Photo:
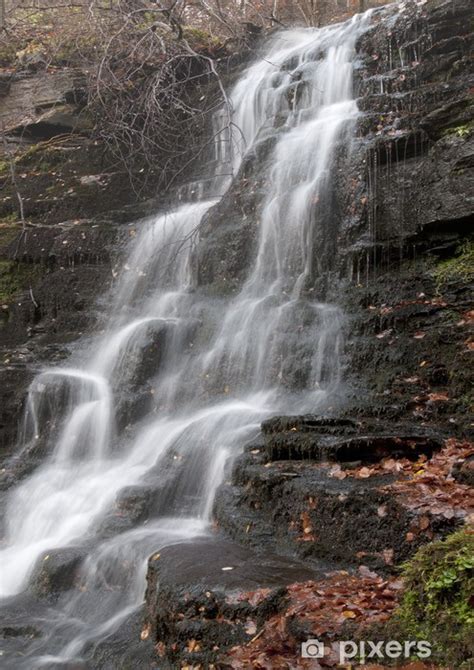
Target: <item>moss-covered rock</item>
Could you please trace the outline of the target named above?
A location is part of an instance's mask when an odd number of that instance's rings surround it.
[[[0,261],[0,304],[10,304],[21,292],[36,282],[43,273],[43,269],[36,265],[11,261]]]
[[[433,275],[435,278],[438,289],[442,287],[451,281],[462,281],[469,282],[474,280],[474,242],[471,238],[460,245],[455,256],[440,262],[434,270]]]
[[[401,604],[396,613],[391,625],[398,629],[399,637],[405,639],[428,640],[432,646],[432,660],[458,669],[474,667],[474,640],[472,633],[474,622],[473,594],[474,590],[474,529],[464,529],[450,535],[446,540],[429,544],[420,549],[416,554],[404,567],[404,576],[406,588]]]

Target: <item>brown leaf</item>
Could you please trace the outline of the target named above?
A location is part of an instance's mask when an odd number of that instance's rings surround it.
[[[347,477],[347,473],[340,468],[342,467],[338,464],[331,468],[329,472],[329,475],[334,478],[341,480],[345,479]]]
[[[428,395],[428,400],[431,402],[435,402],[448,401],[449,399],[448,395],[445,393],[431,393],[429,394]]]
[[[420,517],[418,524],[420,529],[425,530],[430,527],[430,520],[428,516],[424,515],[425,516]]]
[[[310,516],[308,512],[303,512],[300,516],[303,532],[306,536],[310,536],[313,530],[312,524]],[[303,538],[306,539],[308,538]]]

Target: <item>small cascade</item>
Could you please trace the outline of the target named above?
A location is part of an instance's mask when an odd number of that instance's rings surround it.
[[[110,301],[109,326],[63,368],[46,369],[33,381],[29,392],[22,449],[42,448],[45,462],[11,492],[7,502],[5,546],[0,553],[0,595],[10,599],[27,589],[37,561],[49,551],[74,546],[83,557],[78,587],[60,598],[56,607],[48,609],[51,634],[33,642],[22,664],[16,658],[14,668],[33,668],[83,660],[96,642],[103,639],[143,602],[145,565],[150,554],[165,546],[207,533],[215,494],[232,460],[257,432],[262,420],[275,414],[324,410],[341,386],[340,354],[343,316],[336,306],[323,303],[314,288],[325,248],[318,248],[319,241],[331,235],[333,172],[337,151],[349,151],[357,113],[352,78],[355,42],[370,21],[369,12],[346,23],[322,29],[297,29],[280,32],[267,43],[265,54],[244,72],[230,94],[233,132],[229,134],[227,111],[217,111],[214,121],[216,175],[179,192],[175,209],[142,223]],[[255,240],[254,259],[237,294],[218,298],[208,296],[194,284],[193,250],[198,241],[200,222],[231,186],[243,161],[270,138],[271,142],[266,179],[267,187]],[[118,499],[132,489],[151,492],[152,503],[147,522],[110,529],[109,521]],[[122,426],[123,403],[141,403],[146,409]]]

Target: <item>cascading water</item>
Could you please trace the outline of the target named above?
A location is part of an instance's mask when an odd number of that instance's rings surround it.
[[[44,463],[13,490],[7,501],[5,547],[1,552],[0,594],[9,601],[26,589],[38,558],[59,547],[75,547],[84,554],[78,587],[59,600],[56,608],[47,608],[51,633],[32,643],[26,658],[15,658],[11,667],[31,669],[81,659],[142,602],[147,557],[159,548],[207,532],[214,496],[230,460],[257,431],[263,418],[282,412],[314,410],[330,401],[339,384],[340,310],[312,298],[318,250],[314,248],[331,179],[336,147],[349,145],[357,108],[351,88],[355,40],[368,22],[368,13],[345,24],[318,30],[304,29],[284,31],[271,40],[264,57],[246,70],[231,93],[233,125],[240,130],[231,137],[222,124],[225,115],[217,113],[216,170],[212,189],[197,184],[197,193],[224,193],[232,181],[225,173],[237,173],[243,158],[264,142],[272,141],[267,170],[267,188],[259,221],[254,259],[238,294],[233,297],[209,298],[195,286],[192,262],[200,221],[218,200],[214,198],[185,204],[146,223],[133,244],[125,270],[111,298],[112,306],[107,331],[89,345],[86,355],[65,367],[45,370],[31,383],[21,449],[45,451]],[[152,517],[143,525],[110,530],[110,514],[117,500],[139,490],[152,492]],[[290,354],[299,361],[298,391],[292,390],[286,379]]]

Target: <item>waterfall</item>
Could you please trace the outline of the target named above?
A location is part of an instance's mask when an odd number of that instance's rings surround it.
[[[324,410],[340,387],[341,313],[336,306],[322,303],[314,289],[320,254],[316,244],[332,221],[330,193],[334,191],[334,161],[341,146],[348,151],[357,114],[352,78],[355,42],[370,20],[367,13],[340,25],[319,29],[288,29],[269,39],[264,55],[246,69],[230,94],[234,132],[230,133],[222,109],[214,118],[216,169],[212,186],[197,183],[193,190],[202,196],[139,224],[124,270],[109,299],[110,309],[106,331],[81,348],[65,366],[45,370],[30,384],[21,449],[44,453],[43,464],[14,488],[7,499],[5,544],[0,554],[0,594],[9,600],[26,589],[38,559],[58,547],[77,547],[84,552],[78,585],[49,610],[51,634],[33,642],[27,656],[13,667],[35,668],[83,658],[92,645],[114,630],[142,601],[147,557],[161,547],[207,533],[214,496],[233,458],[258,432],[261,421],[273,414]],[[265,170],[266,191],[256,227],[254,256],[238,292],[232,296],[211,297],[195,283],[193,253],[199,241],[199,225],[232,184],[243,164],[265,145],[268,151]],[[118,499],[131,491],[152,491],[153,516],[145,523],[108,532],[110,516]],[[287,376],[296,370],[296,382]]]

